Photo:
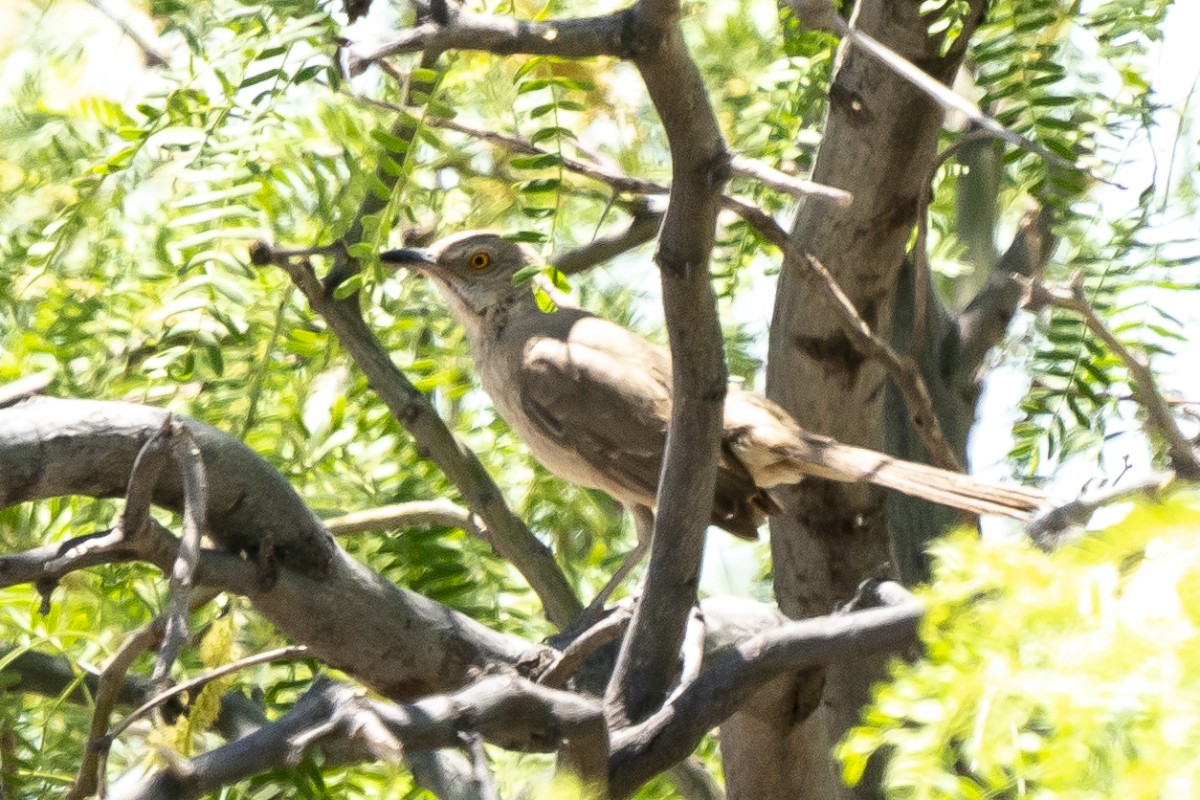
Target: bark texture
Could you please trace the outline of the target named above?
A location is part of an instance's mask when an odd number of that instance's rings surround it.
[[[882,334],[891,330],[905,249],[927,184],[943,116],[935,102],[866,53],[843,46],[832,84],[825,131],[812,179],[852,192],[855,202],[846,210],[808,202],[798,214],[792,235],[800,250],[816,256],[833,274],[871,328]],[[886,377],[882,367],[859,356],[846,338],[834,313],[806,288],[802,266],[785,262],[780,278],[770,338],[767,394],[810,429],[854,444],[883,450],[887,445],[884,408]],[[784,497],[785,512],[772,521],[772,550],[776,596],[783,611],[794,618],[827,613],[836,602],[848,600],[862,579],[894,571],[883,492],[864,486],[842,486],[814,480]],[[781,764],[829,765],[790,782],[774,781],[778,794],[755,793],[757,797],[822,798],[842,796],[827,750],[856,719],[871,682],[879,675],[880,660],[865,659],[828,670],[819,713],[779,721],[776,737],[799,745]],[[927,35],[928,20],[920,16],[920,3],[868,0],[858,5],[851,25],[882,42],[940,81],[949,83],[961,62],[966,45],[985,7],[981,0],[973,1],[962,36],[945,56],[939,54],[940,41]],[[872,797],[878,786],[868,777],[853,794]],[[779,699],[803,710],[793,692]]]

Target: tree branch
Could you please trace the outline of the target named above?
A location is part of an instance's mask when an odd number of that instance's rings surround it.
[[[561,272],[568,275],[578,274],[618,256],[655,238],[666,213],[643,206],[633,212],[633,217],[625,230],[610,237],[597,238],[586,244],[561,254],[555,254],[548,260]]]
[[[734,713],[754,693],[773,678],[809,666],[847,660],[906,647],[916,641],[918,624],[924,608],[913,601],[901,605],[787,623],[743,642],[711,666],[661,710],[640,725],[614,732],[609,777],[611,796],[624,798],[651,777],[690,754],[707,731]]]
[[[1050,509],[1041,514],[1028,525],[1026,531],[1035,544],[1049,551],[1057,548],[1065,538],[1064,534],[1071,528],[1085,525],[1095,511],[1104,506],[1141,496],[1156,498],[1174,482],[1175,474],[1169,472],[1155,474],[1140,482],[1125,486],[1114,486],[1094,492],[1089,492],[1071,501]]]
[[[389,505],[346,514],[324,521],[327,528],[334,536],[347,536],[355,534],[429,525],[457,528],[477,537],[490,541],[487,531],[480,526],[478,517],[466,508],[444,499],[413,501]]]
[[[446,26],[428,22],[403,31],[371,46],[360,42],[350,48],[351,70],[356,71],[364,65],[392,55],[431,50],[480,50],[502,55],[520,54],[555,55],[566,58],[582,58],[607,55],[627,58],[633,55],[635,31],[631,30],[632,16],[629,9],[598,17],[534,22],[460,12]]]
[[[963,471],[963,465],[946,438],[931,396],[918,365],[911,356],[899,354],[884,340],[874,333],[832,275],[815,256],[805,253],[803,259],[820,280],[809,282],[823,292],[829,304],[843,320],[842,328],[857,351],[865,357],[873,359],[883,365],[903,397],[909,413],[909,420],[935,465],[948,470]]]
[[[853,196],[847,191],[808,180],[800,179],[778,170],[763,162],[741,155],[733,155],[730,161],[731,176],[754,180],[768,187],[798,199],[814,197],[829,201],[842,208],[848,207],[853,201]]]
[[[148,67],[161,67],[169,65],[168,57],[160,48],[157,43],[140,33],[127,15],[116,11],[107,0],[86,0],[86,2],[116,25],[139,49],[145,58]]]
[[[664,127],[672,159],[671,192],[656,257],[661,276],[664,311],[672,360],[671,415],[657,499],[657,512],[643,594],[621,648],[605,701],[611,719],[622,725],[644,720],[663,704],[676,673],[687,620],[696,601],[703,542],[711,511],[727,381],[722,335],[708,266],[720,207],[721,187],[728,177],[729,157],[701,75],[686,47],[678,26],[678,3],[643,0],[636,7],[640,27],[658,42],[637,55],[635,62]]]
[[[500,746],[527,752],[552,752],[561,749],[568,763],[588,783],[603,791],[608,759],[608,738],[599,704],[573,695],[544,688],[516,678],[497,676],[482,679],[454,695],[431,698],[403,706],[372,701],[352,687],[321,680],[283,716],[245,738],[194,758],[183,767],[167,768],[152,775],[124,796],[130,800],[197,798],[235,782],[285,764],[295,763],[307,749],[319,742],[333,748],[338,762],[371,758],[394,760],[402,752],[461,746],[462,732],[477,732]]]
[[[1166,440],[1171,466],[1180,477],[1190,480],[1200,480],[1200,462],[1195,444],[1182,433],[1150,369],[1128,349],[1119,340],[1097,315],[1085,297],[1081,274],[1078,274],[1068,289],[1052,287],[1037,279],[1018,279],[1026,291],[1025,306],[1034,312],[1051,305],[1075,312],[1081,316],[1086,327],[1110,349],[1130,371],[1133,398],[1146,410],[1149,426]]]
[[[1012,279],[1014,275],[1036,278],[1040,276],[1059,240],[1052,232],[1054,213],[1049,206],[1040,206],[1024,214],[1012,242],[989,276],[986,283],[955,320],[961,344],[960,371],[964,374],[974,374],[982,364],[988,353],[1005,335],[1012,318],[1022,301],[1023,288]]]
[[[166,430],[170,437],[171,448],[182,474],[184,499],[183,532],[179,541],[177,554],[170,573],[168,606],[162,642],[151,680],[159,686],[165,685],[169,677],[170,669],[188,637],[188,604],[196,568],[199,560],[201,540],[206,528],[205,520],[208,503],[207,482],[199,449],[183,427],[171,423]]]

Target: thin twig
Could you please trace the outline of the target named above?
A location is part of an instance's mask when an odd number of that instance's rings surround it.
[[[444,499],[425,501],[413,501],[389,505],[350,513],[325,521],[326,528],[336,536],[347,536],[367,532],[372,532],[427,525],[433,525],[458,528],[474,536],[487,540],[488,536],[478,516],[469,509]]]
[[[119,13],[105,0],[86,0],[86,2],[115,24],[142,52],[146,60],[147,65],[151,67],[162,67],[169,65],[169,60],[166,54],[159,48],[157,44],[139,33],[127,17]]]
[[[128,672],[134,661],[141,655],[157,646],[162,639],[167,620],[164,613],[128,636],[100,672],[94,696],[94,707],[90,724],[88,743],[82,756],[75,780],[65,796],[66,800],[79,800],[97,792],[103,793],[105,781],[103,762],[111,741],[108,735],[108,728],[112,714],[126,685]],[[201,588],[194,593],[188,606],[194,610],[208,603],[219,594],[219,589]]]
[[[118,738],[130,725],[167,700],[180,694],[199,688],[217,679],[249,667],[272,662],[291,660],[308,657],[308,648],[302,644],[280,648],[253,655],[227,664],[196,677],[173,686],[155,695],[140,706],[113,727],[109,735],[110,739]]]
[[[797,199],[814,197],[829,201],[842,208],[848,208],[853,202],[853,195],[844,190],[789,175],[761,161],[742,155],[733,155],[730,161],[730,169],[733,176],[754,180],[774,190],[788,194]]]
[[[842,317],[842,326],[855,350],[883,365],[903,396],[914,428],[935,465],[950,470],[963,471],[962,464],[945,437],[932,398],[916,363],[911,356],[898,354],[888,343],[874,333],[858,313],[853,304],[832,275],[815,256],[807,253],[802,256],[808,267],[821,279],[813,283],[823,292],[829,304]]]
[[[1175,481],[1174,473],[1164,472],[1152,475],[1143,481],[1125,486],[1111,486],[1101,490],[1087,493],[1071,501],[1050,509],[1040,515],[1027,526],[1027,533],[1036,544],[1046,550],[1053,550],[1061,544],[1068,529],[1086,524],[1094,512],[1104,506],[1142,496],[1156,498]]]
[[[157,685],[164,685],[169,678],[170,670],[188,637],[188,602],[200,553],[201,538],[205,532],[208,501],[208,489],[202,457],[198,446],[183,426],[172,423],[172,449],[182,475],[184,501],[182,532],[169,583],[170,598],[162,643],[151,679]]]
[[[604,646],[620,639],[627,629],[632,616],[632,605],[618,607],[608,616],[584,632],[564,649],[557,658],[538,678],[538,683],[546,687],[559,689],[564,688],[571,677],[588,657]]]
[[[519,137],[467,125],[452,119],[428,116],[422,120],[425,126],[456,132],[514,153],[533,156],[552,155],[560,157],[564,169],[610,186],[614,191],[647,196],[668,195],[671,188],[666,184],[646,179],[630,177],[609,166],[593,161],[584,161],[541,148]],[[849,206],[853,200],[852,194],[843,190],[790,176],[763,163],[745,156],[733,156],[730,161],[731,174],[759,181],[769,187],[796,197],[811,197],[832,202],[841,207]],[[369,105],[403,114],[411,115],[411,111],[402,106],[353,93],[352,98]],[[721,205],[741,215],[746,203],[724,194]]]
[[[1182,433],[1150,369],[1122,343],[1097,315],[1084,294],[1083,277],[1081,273],[1076,275],[1068,289],[1048,286],[1043,281],[1015,276],[1026,289],[1026,307],[1034,311],[1052,305],[1072,311],[1081,316],[1087,328],[1117,356],[1130,372],[1133,398],[1146,409],[1149,425],[1167,441],[1168,455],[1174,470],[1180,477],[1191,480],[1200,479],[1200,464],[1195,445]]]

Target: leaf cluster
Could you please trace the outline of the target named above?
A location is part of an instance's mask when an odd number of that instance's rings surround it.
[[[1200,743],[1200,654],[1195,633],[1200,622],[1200,555],[1194,533],[1200,514],[1195,493],[1184,493],[1162,504],[1139,503],[1123,520],[1049,555],[1022,541],[982,541],[964,532],[936,546],[935,580],[922,594],[929,607],[921,632],[926,654],[915,662],[893,664],[890,683],[879,686],[862,722],[838,747],[846,778],[857,781],[872,753],[886,759],[885,782],[889,796],[906,798],[1087,797],[1155,798],[1189,791],[1200,777],[1194,755]]]

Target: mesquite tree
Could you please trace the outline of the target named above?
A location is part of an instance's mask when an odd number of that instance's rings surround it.
[[[907,458],[963,470],[983,374],[996,363],[1024,366],[1031,386],[1012,432],[1011,466],[1026,483],[1050,478],[1067,457],[1099,459],[1109,426],[1136,413],[1146,420],[1151,464],[1194,480],[1200,472],[1188,429],[1146,361],[1179,340],[1180,322],[1157,304],[1188,259],[1164,221],[1191,210],[1192,183],[1169,171],[1130,191],[1117,183],[1115,153],[1162,120],[1146,67],[1170,3],[965,0],[684,4],[645,0],[608,7],[366,0],[218,0],[210,4],[28,1],[7,8],[0,148],[0,581],[6,587],[0,777],[15,796],[114,794],[121,797],[397,796],[490,797],[522,793],[716,797],[753,798],[873,796],[885,791],[1003,790],[1023,755],[978,746],[971,732],[1020,729],[1060,754],[1040,721],[1079,712],[1071,702],[1006,717],[972,666],[1022,646],[998,625],[973,629],[972,614],[1022,620],[1005,584],[1061,566],[1087,591],[1088,557],[1035,555],[1020,541],[996,557],[960,533],[925,601],[906,591],[930,578],[929,543],[969,519],[865,486],[814,480],[776,494],[782,508],[758,546],[708,539],[719,560],[739,565],[742,598],[710,596],[701,576],[727,377],[755,384],[811,430]],[[665,340],[672,352],[674,406],[649,559],[602,613],[580,614],[634,544],[632,526],[611,499],[550,477],[497,417],[471,375],[464,339],[426,285],[382,271],[377,253],[466,228],[495,227],[542,250],[548,266],[529,291],[549,280],[590,308]],[[1048,549],[1116,492],[1065,504],[1024,532]],[[895,670],[896,684],[851,736],[889,657],[916,657],[920,619],[929,658]],[[1145,556],[1152,544],[1116,533],[1113,564]],[[1062,626],[1036,629],[1049,642],[1071,628],[1070,605],[1051,599]],[[937,675],[958,716],[928,712],[939,691]],[[1055,786],[1030,769],[1022,786]],[[1119,191],[1132,212],[1106,211]]]

